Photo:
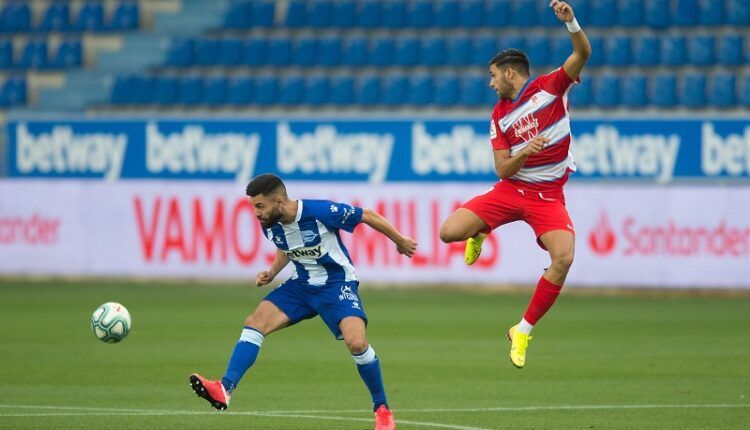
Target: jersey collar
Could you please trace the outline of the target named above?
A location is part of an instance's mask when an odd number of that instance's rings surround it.
[[[297,213],[294,222],[299,222],[302,216],[303,208],[303,202],[302,198],[297,200],[298,204]]]
[[[534,78],[530,77],[529,78],[525,83],[517,95],[512,101],[512,103],[516,103],[520,98],[523,94],[525,90],[531,81],[533,81],[533,79]]]

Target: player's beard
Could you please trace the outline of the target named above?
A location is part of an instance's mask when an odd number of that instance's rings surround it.
[[[264,218],[258,218],[259,221],[264,228],[269,228],[279,222],[283,215],[280,208],[274,208],[268,216]]]
[[[500,78],[498,93],[500,99],[512,99],[513,94],[514,90],[512,83],[504,77]]]

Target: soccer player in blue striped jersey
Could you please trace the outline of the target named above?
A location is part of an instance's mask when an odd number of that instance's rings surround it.
[[[288,263],[292,262],[292,276],[267,295],[245,322],[243,331],[231,357],[224,377],[219,381],[211,381],[197,374],[190,375],[191,385],[195,392],[220,410],[226,409],[231,395],[245,373],[254,363],[264,340],[271,333],[318,314],[338,340],[344,340],[371,395],[375,413],[375,430],[395,429],[395,422],[387,402],[378,357],[366,337],[367,318],[358,291],[359,284],[350,256],[340,237],[340,229],[351,233],[358,224],[363,223],[380,232],[394,242],[399,253],[411,258],[418,244],[412,239],[403,235],[386,219],[372,210],[325,200],[293,200],[288,197],[285,185],[279,177],[271,174],[261,174],[247,185],[246,192],[267,238],[277,247],[276,257],[268,270],[257,274],[255,284],[259,287],[270,283]]]

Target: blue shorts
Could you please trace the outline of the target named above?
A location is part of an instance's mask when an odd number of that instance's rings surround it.
[[[343,339],[339,324],[342,319],[352,316],[361,317],[367,325],[367,318],[358,294],[358,281],[328,284],[324,286],[312,286],[304,282],[289,279],[270,292],[264,299],[276,305],[290,320],[290,325],[319,315],[338,340]]]

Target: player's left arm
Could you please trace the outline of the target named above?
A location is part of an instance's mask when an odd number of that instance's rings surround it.
[[[417,244],[412,238],[403,235],[384,217],[371,209],[365,208],[362,214],[361,222],[367,225],[388,237],[392,241],[397,245],[398,252],[408,257],[412,257],[416,250]]]
[[[573,46],[573,53],[567,58],[562,67],[564,71],[571,80],[575,81],[578,77],[591,54],[591,47],[588,38],[577,22],[572,7],[564,1],[552,0],[550,6],[554,11],[558,19],[566,24],[568,29]]]

